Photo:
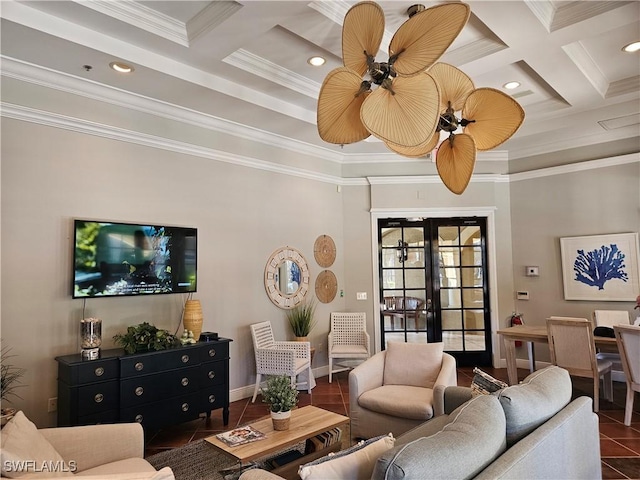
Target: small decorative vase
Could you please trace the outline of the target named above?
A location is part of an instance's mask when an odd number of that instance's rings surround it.
[[[291,410],[283,412],[276,412],[270,411],[274,430],[281,431],[288,430],[290,424]]]
[[[300,342],[305,342],[309,341],[307,336],[299,337],[296,336],[295,338],[294,336],[294,340]]]
[[[183,324],[185,329],[192,332],[194,339],[199,339],[202,330],[203,320],[203,314],[201,304],[199,300],[187,300],[185,304],[183,318]]]

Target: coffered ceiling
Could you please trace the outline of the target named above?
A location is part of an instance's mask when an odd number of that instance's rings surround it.
[[[341,22],[352,1],[135,1],[131,0],[41,1],[0,1],[2,75],[35,82],[53,75],[83,89],[82,85],[98,88],[106,98],[113,92],[127,91],[186,113],[210,119],[220,128],[248,128],[252,134],[285,145],[301,145],[343,160],[381,156],[397,157],[380,142],[371,139],[342,147],[325,143],[319,138],[316,127],[316,102],[321,83],[329,71],[341,65]],[[517,171],[519,160],[574,148],[605,145],[612,155],[640,151],[640,53],[624,53],[622,46],[640,39],[640,1],[470,0],[472,15],[466,27],[441,60],[459,67],[472,78],[476,86],[502,89],[507,81],[518,81],[522,86],[508,92],[525,108],[526,120],[515,136],[497,149],[509,158],[511,171]],[[386,34],[377,60],[387,59],[386,49],[394,32],[407,18],[406,11],[413,1],[379,1],[386,14]],[[119,74],[108,67],[112,61],[126,62],[136,68],[130,75]],[[328,60],[322,67],[311,67],[306,59],[319,54]],[[556,154],[558,164],[568,161]],[[422,2],[428,7],[439,2]]]

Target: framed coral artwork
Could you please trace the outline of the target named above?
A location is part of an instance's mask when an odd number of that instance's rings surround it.
[[[560,239],[564,294],[565,300],[612,301],[635,301],[640,291],[639,256],[638,233],[600,235],[577,237],[566,237]]]

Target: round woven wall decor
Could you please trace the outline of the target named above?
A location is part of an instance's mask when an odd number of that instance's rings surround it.
[[[330,303],[335,298],[337,291],[337,280],[335,274],[329,270],[323,270],[318,276],[315,283],[315,289],[316,295],[320,302],[325,303]]]
[[[314,256],[319,266],[326,268],[330,266],[334,263],[336,256],[336,247],[332,238],[327,235],[321,235],[316,240],[314,244]]]

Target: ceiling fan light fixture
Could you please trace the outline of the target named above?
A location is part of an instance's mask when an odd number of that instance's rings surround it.
[[[316,67],[324,65],[326,63],[326,59],[324,57],[318,56],[311,56],[307,61],[308,64],[312,66],[316,66]]]
[[[503,85],[503,88],[510,90],[518,88],[521,84],[520,82],[515,81],[511,81],[506,83]]]
[[[120,73],[130,73],[134,71],[134,68],[131,66],[122,62],[111,62],[109,65],[112,69]]]
[[[421,12],[427,8],[422,4],[414,4],[407,9],[407,14],[410,18],[417,13]]]
[[[628,53],[634,53],[640,51],[640,41],[636,41],[626,45],[621,49],[625,52]]]

